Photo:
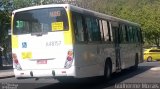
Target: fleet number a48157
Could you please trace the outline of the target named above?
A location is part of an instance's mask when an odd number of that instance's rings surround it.
[[[46,42],[46,46],[60,46],[61,45],[61,41],[48,41],[50,42]]]

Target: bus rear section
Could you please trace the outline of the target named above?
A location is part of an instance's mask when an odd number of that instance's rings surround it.
[[[39,6],[40,7],[27,8],[14,11],[12,15],[12,49],[13,65],[14,69],[15,77],[19,78],[20,77],[44,77],[63,76],[75,76],[75,70],[73,56],[72,31],[70,30],[68,17],[69,13],[67,12],[67,8],[61,7],[48,7],[43,8]]]

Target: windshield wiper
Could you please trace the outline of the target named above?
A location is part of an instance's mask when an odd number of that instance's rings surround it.
[[[34,33],[31,33],[31,36],[40,36],[48,34],[48,32],[38,32]]]

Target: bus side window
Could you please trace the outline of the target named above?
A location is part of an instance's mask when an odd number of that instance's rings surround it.
[[[133,32],[134,43],[137,43],[138,41],[137,28],[133,26],[132,32]]]
[[[109,41],[111,41],[111,33],[110,29],[111,31],[110,27],[109,22],[104,20],[99,20],[99,26],[101,35],[101,39],[106,42]]]
[[[88,41],[91,41],[89,42],[93,41],[92,26],[91,23],[91,18],[87,17],[85,19],[85,23],[87,35],[88,37],[87,36]]]
[[[109,22],[107,21],[108,30],[109,40],[109,41],[113,42],[113,36],[112,31],[111,22]]]
[[[80,14],[74,13],[73,14],[73,24],[75,36],[76,42],[83,42],[84,40],[84,31],[82,21],[82,16]]]
[[[117,22],[111,22],[111,26],[112,30],[113,40],[115,43],[119,43],[120,42],[119,33],[119,23]]]
[[[143,42],[142,33],[141,34],[141,29],[137,27],[137,32],[138,42],[141,43]]]
[[[119,34],[120,38],[120,43],[125,43],[126,41],[126,32],[125,25],[124,24],[120,24]]]
[[[128,42],[130,42],[129,33],[129,29],[127,25],[125,26],[126,38],[126,42],[130,43]]]
[[[104,20],[102,21],[103,25],[103,29],[104,37],[104,41],[109,41],[109,33],[108,29],[109,31],[107,21]]]
[[[99,27],[101,35],[101,40],[104,41],[104,37],[103,26],[102,20],[99,20]]]
[[[134,42],[133,39],[134,41],[133,30],[132,26],[128,26],[128,30],[127,28],[128,32],[129,43],[133,43]]]
[[[123,43],[124,42],[123,35],[122,25],[120,23],[119,35],[119,36],[120,41],[118,42]]]
[[[97,19],[92,17],[88,17],[88,15],[85,19],[86,27],[87,32],[86,30],[88,37],[88,41],[90,42],[97,41],[101,41],[101,36],[99,24]]]
[[[101,41],[101,36],[100,33],[101,35],[99,27],[98,19],[92,18],[92,25],[93,33],[93,37],[94,41]]]
[[[130,30],[131,38],[131,42],[134,43],[134,35],[133,28],[134,27],[130,26]]]

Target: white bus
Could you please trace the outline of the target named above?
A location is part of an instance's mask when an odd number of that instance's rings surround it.
[[[138,64],[143,61],[142,48],[142,36],[140,26],[138,24],[107,15],[93,11],[67,4],[53,4],[51,5],[44,5],[24,8],[13,11],[12,16],[12,55],[13,59],[14,73],[16,78],[29,78],[52,77],[54,78],[59,77],[68,77],[81,78],[99,76],[104,76],[107,80],[112,73],[128,68],[132,67],[137,68]]]

